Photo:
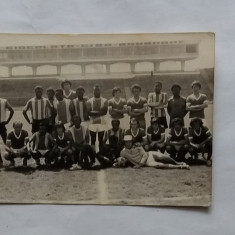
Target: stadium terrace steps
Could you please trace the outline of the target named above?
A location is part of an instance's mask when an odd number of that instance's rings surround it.
[[[115,79],[109,80],[105,79],[93,80],[73,80],[72,83],[73,84],[72,88],[76,89],[77,86],[82,85],[86,91],[86,95],[91,98],[94,84],[98,84],[101,85],[102,92],[102,96],[106,98],[112,98],[112,88],[115,86],[119,86],[123,92],[123,96],[129,99],[131,95],[130,88],[132,84],[137,83],[142,87],[142,96],[148,97],[147,96],[148,93],[154,90],[153,84],[157,81],[162,82],[163,86],[163,91],[167,93],[170,98],[171,94],[171,86],[175,83],[181,84],[182,89],[181,94],[185,97],[191,93],[191,83],[195,80],[199,80],[202,85],[202,92],[207,94],[209,100],[213,101],[213,94],[210,88],[213,83],[213,74],[210,70],[207,74],[209,76],[205,80],[200,74],[184,75],[180,74],[170,75],[145,76],[141,75],[136,75],[135,78],[123,79]],[[51,87],[55,89],[60,87],[61,81],[56,78],[41,78],[39,79],[26,79],[28,80],[20,79],[16,79],[2,80],[0,88],[0,97],[5,98],[15,107],[24,106],[28,100],[34,96],[34,86],[41,84],[45,90],[44,93],[45,94],[47,88]]]

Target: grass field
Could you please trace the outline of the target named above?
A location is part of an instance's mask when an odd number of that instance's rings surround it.
[[[65,204],[69,203],[80,204],[112,204],[145,205],[163,205],[206,206],[210,205],[211,197],[211,177],[212,169],[203,165],[197,166],[192,166],[190,170],[163,170],[145,167],[140,169],[134,169],[130,168],[124,169],[113,169],[85,171],[51,170],[37,169],[34,161],[30,158],[29,166],[26,170],[19,166],[22,164],[18,159],[16,169],[11,169],[7,167],[8,163],[4,160],[5,168],[0,169],[0,202],[5,203],[61,203]],[[22,120],[24,124],[24,128],[30,132],[30,127],[25,121],[19,108],[17,108],[12,120],[7,127],[10,131],[13,120]],[[212,131],[212,119],[213,105],[210,105],[206,110],[207,124]],[[149,120],[149,114],[146,115],[147,123]],[[188,118],[186,118],[186,125],[188,125]]]

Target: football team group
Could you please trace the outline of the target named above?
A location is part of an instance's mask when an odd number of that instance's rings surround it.
[[[94,85],[92,98],[85,97],[85,89],[81,85],[75,91],[71,89],[72,85],[70,81],[66,80],[61,83],[61,88],[55,90],[49,87],[46,92],[47,98],[43,97],[43,89],[40,85],[35,87],[35,96],[28,101],[23,109],[23,116],[32,127],[32,136],[25,130],[22,121],[14,121],[13,130],[7,133],[6,125],[10,122],[14,114],[14,110],[6,99],[0,98],[0,132],[4,145],[1,150],[0,167],[4,167],[5,160],[9,162],[6,167],[14,167],[16,158],[21,158],[25,168],[30,158],[34,159],[37,166],[65,168],[72,170],[114,167],[124,167],[131,166],[135,168],[146,166],[167,169],[189,169],[189,165],[196,164],[199,160],[208,166],[211,166],[212,146],[212,136],[206,124],[204,109],[208,107],[207,96],[201,93],[201,83],[195,80],[192,84],[192,93],[186,99],[180,95],[181,88],[179,84],[173,84],[171,88],[172,95],[168,100],[168,95],[162,91],[162,85],[159,81],[154,86],[154,91],[148,94],[147,98],[141,97],[141,87],[136,83],[130,88],[133,95],[128,101],[122,97],[122,90],[118,87],[114,87],[112,91],[113,98],[107,100],[102,95],[102,91],[100,85]],[[185,127],[184,118],[189,111],[190,125]],[[150,110],[151,119],[150,123],[146,123],[145,114]],[[166,115],[170,116],[169,127],[167,122]],[[10,111],[8,116],[6,110]]]

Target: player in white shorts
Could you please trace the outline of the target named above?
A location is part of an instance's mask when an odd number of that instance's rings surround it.
[[[104,133],[107,128],[106,119],[105,121],[105,116],[107,113],[108,107],[108,103],[107,99],[106,99],[101,96],[101,90],[99,85],[94,85],[93,90],[94,97],[90,98],[87,102],[87,108],[88,114],[90,118],[89,131],[90,129],[91,144],[94,149],[95,147],[95,143],[97,134],[98,132],[98,137],[99,147],[102,147],[103,143],[103,141]]]
[[[111,98],[108,102],[108,108],[110,116],[110,118],[109,127],[112,128],[111,122],[113,121],[111,120],[119,120],[120,122],[120,128],[124,130],[125,129],[125,123],[129,123],[124,121],[124,116],[127,112],[127,103],[125,98],[122,98],[120,97],[121,93],[121,89],[118,87],[114,87],[112,91],[113,98]]]

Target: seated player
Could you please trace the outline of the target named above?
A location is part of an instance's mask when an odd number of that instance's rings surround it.
[[[54,153],[56,148],[56,144],[52,136],[46,130],[46,126],[44,123],[40,123],[39,130],[39,131],[34,133],[29,142],[31,144],[30,147],[30,152],[32,157],[35,161],[37,166],[39,166],[41,165],[40,158],[44,158],[45,160],[45,164],[47,165],[51,165],[51,164],[50,160],[54,158],[52,156]]]
[[[163,153],[165,152],[165,127],[161,125],[159,125],[159,121],[158,118],[153,118],[151,121],[151,127],[150,125],[147,129],[147,136],[148,144],[144,146],[145,150],[148,151],[159,151]]]
[[[28,132],[22,129],[24,123],[17,121],[13,123],[13,131],[10,132],[7,137],[6,144],[6,151],[4,155],[4,158],[9,161],[10,161],[10,166],[15,166],[15,161],[14,159],[18,157],[23,159],[23,166],[26,167],[27,165],[27,161],[30,157],[30,156],[28,152],[26,144],[29,141]]]
[[[133,139],[133,144],[140,146],[143,146],[147,144],[146,134],[144,129],[140,128],[139,122],[138,119],[134,118],[131,118],[130,123],[130,129],[126,130],[125,135],[131,135]]]
[[[183,127],[183,122],[181,118],[176,118],[172,120],[172,126],[173,126],[170,130],[169,134],[166,141],[166,151],[169,153],[172,158],[178,161],[185,161],[185,155],[188,151],[188,133],[187,129]]]
[[[48,162],[52,162],[54,159],[55,165],[59,164],[58,165],[71,167],[72,163],[73,156],[72,145],[73,140],[72,139],[71,133],[65,130],[65,128],[62,122],[59,122],[55,124],[55,132],[54,136],[53,136],[56,143],[56,149],[53,155],[51,155],[52,159]]]
[[[131,135],[128,135],[124,136],[125,147],[124,148],[121,152],[120,157],[114,165],[114,167],[120,166],[119,162],[123,166],[128,162],[132,163],[134,167],[135,168],[139,168],[143,166],[148,166],[157,168],[170,169],[189,169],[189,166],[183,162],[177,162],[173,159],[168,156],[165,155],[158,151],[158,152],[155,151],[145,152],[142,146],[137,146],[133,145],[133,140]]]
[[[205,126],[203,126],[203,123],[201,119],[199,118],[195,118],[191,120],[190,124],[191,128],[189,130],[189,140],[190,144],[189,147],[189,151],[190,155],[197,159],[199,153],[202,153],[202,155],[207,154],[206,162],[207,166],[211,166],[212,162],[211,160],[212,152],[212,136],[209,129]]]
[[[82,168],[85,169],[90,169],[95,162],[96,153],[95,152],[93,148],[88,144],[89,142],[89,132],[87,127],[81,125],[81,118],[78,116],[74,116],[73,119],[74,126],[71,127],[69,131],[71,132],[73,141],[73,149],[74,155],[73,164],[70,170],[77,170]]]
[[[112,120],[111,125],[112,123],[112,129],[106,131],[104,138],[104,144],[100,151],[97,154],[97,158],[103,168],[110,167],[112,166],[116,158],[120,157],[120,151],[122,150],[123,146],[123,130],[119,128],[120,122],[119,120]],[[108,140],[108,144],[107,142]]]

